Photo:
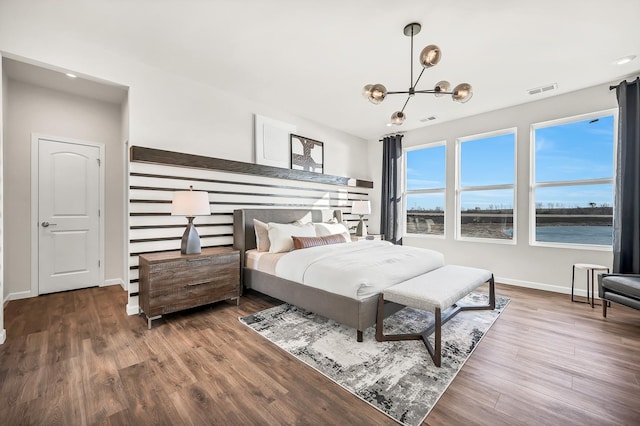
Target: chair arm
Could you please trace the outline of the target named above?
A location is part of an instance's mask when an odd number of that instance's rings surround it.
[[[633,274],[613,273],[604,273],[598,275],[598,294],[600,298],[604,298],[604,293],[602,283],[604,278],[609,277],[613,277],[617,276],[621,277],[638,278],[640,279],[640,274]]]
[[[615,273],[604,273],[599,275],[600,277],[613,276],[617,276],[635,278],[640,278],[640,274],[635,274]]]

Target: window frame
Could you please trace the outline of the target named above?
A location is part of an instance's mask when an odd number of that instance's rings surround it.
[[[445,139],[440,141],[432,142],[403,148],[403,178],[402,217],[402,223],[403,235],[413,238],[428,238],[445,239],[447,232],[447,169],[447,144]],[[444,162],[445,179],[443,188],[437,188],[413,190],[409,190],[407,185],[408,157],[407,152],[439,147],[443,145],[445,151]],[[409,195],[418,194],[438,194],[440,193],[444,195],[443,216],[443,234],[432,234],[410,233],[407,230],[407,200]]]
[[[616,165],[618,134],[618,108],[609,109],[535,123],[530,124],[530,150],[529,197],[529,246],[586,250],[605,251],[613,251],[613,245],[565,243],[538,241],[536,239],[536,227],[537,223],[535,197],[536,189],[541,188],[576,186],[580,186],[598,184],[611,184],[613,187],[613,200],[615,200],[615,187]],[[535,134],[538,129],[573,123],[586,120],[605,117],[606,116],[613,116],[613,176],[609,178],[590,179],[561,181],[555,181],[536,183],[536,178],[535,174],[536,166],[536,143]]]
[[[476,242],[513,245],[517,245],[517,167],[518,163],[517,159],[518,139],[517,126],[508,128],[456,138],[455,149],[455,232],[454,237],[456,241]],[[467,237],[461,235],[461,197],[462,193],[484,190],[501,190],[504,189],[513,189],[513,234],[511,239],[488,238],[476,237]],[[505,184],[461,187],[461,145],[466,142],[498,136],[507,135],[513,135],[513,171],[514,175],[512,184]]]

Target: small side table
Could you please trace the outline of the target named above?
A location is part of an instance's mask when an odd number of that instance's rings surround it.
[[[574,300],[574,291],[575,273],[576,269],[582,269],[587,271],[587,302],[585,303],[590,303],[592,308],[594,307],[594,303],[595,293],[594,286],[596,274],[595,275],[596,271],[601,271],[609,273],[610,268],[605,266],[594,264],[578,263],[573,265],[572,272],[572,277],[571,302],[577,302],[577,300]],[[591,284],[591,297],[589,297],[589,284]]]
[[[351,237],[351,241],[354,242],[362,240],[382,240],[384,235],[380,234],[369,234],[366,236],[358,236],[354,234],[351,234],[350,237]]]

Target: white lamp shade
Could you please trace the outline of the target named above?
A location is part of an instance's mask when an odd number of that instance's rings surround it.
[[[353,200],[351,213],[353,214],[360,215],[367,215],[371,213],[371,208],[370,201],[358,200],[359,201],[354,201]]]
[[[177,215],[190,217],[194,216],[211,215],[208,193],[203,191],[178,191],[173,193],[172,207],[171,215]]]

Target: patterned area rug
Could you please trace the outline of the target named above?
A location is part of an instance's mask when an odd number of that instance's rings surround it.
[[[373,326],[364,331],[364,342],[356,343],[356,331],[325,318],[287,304],[280,305],[240,319],[244,324],[385,414],[402,424],[409,425],[420,425],[509,301],[506,297],[496,296],[496,310],[466,311],[460,313],[444,325],[442,331],[442,368],[435,367],[422,341],[375,342],[375,330]],[[433,321],[433,313],[405,308],[385,320],[385,333],[399,333],[420,332]],[[472,292],[459,302],[466,304],[487,304],[487,295]]]

